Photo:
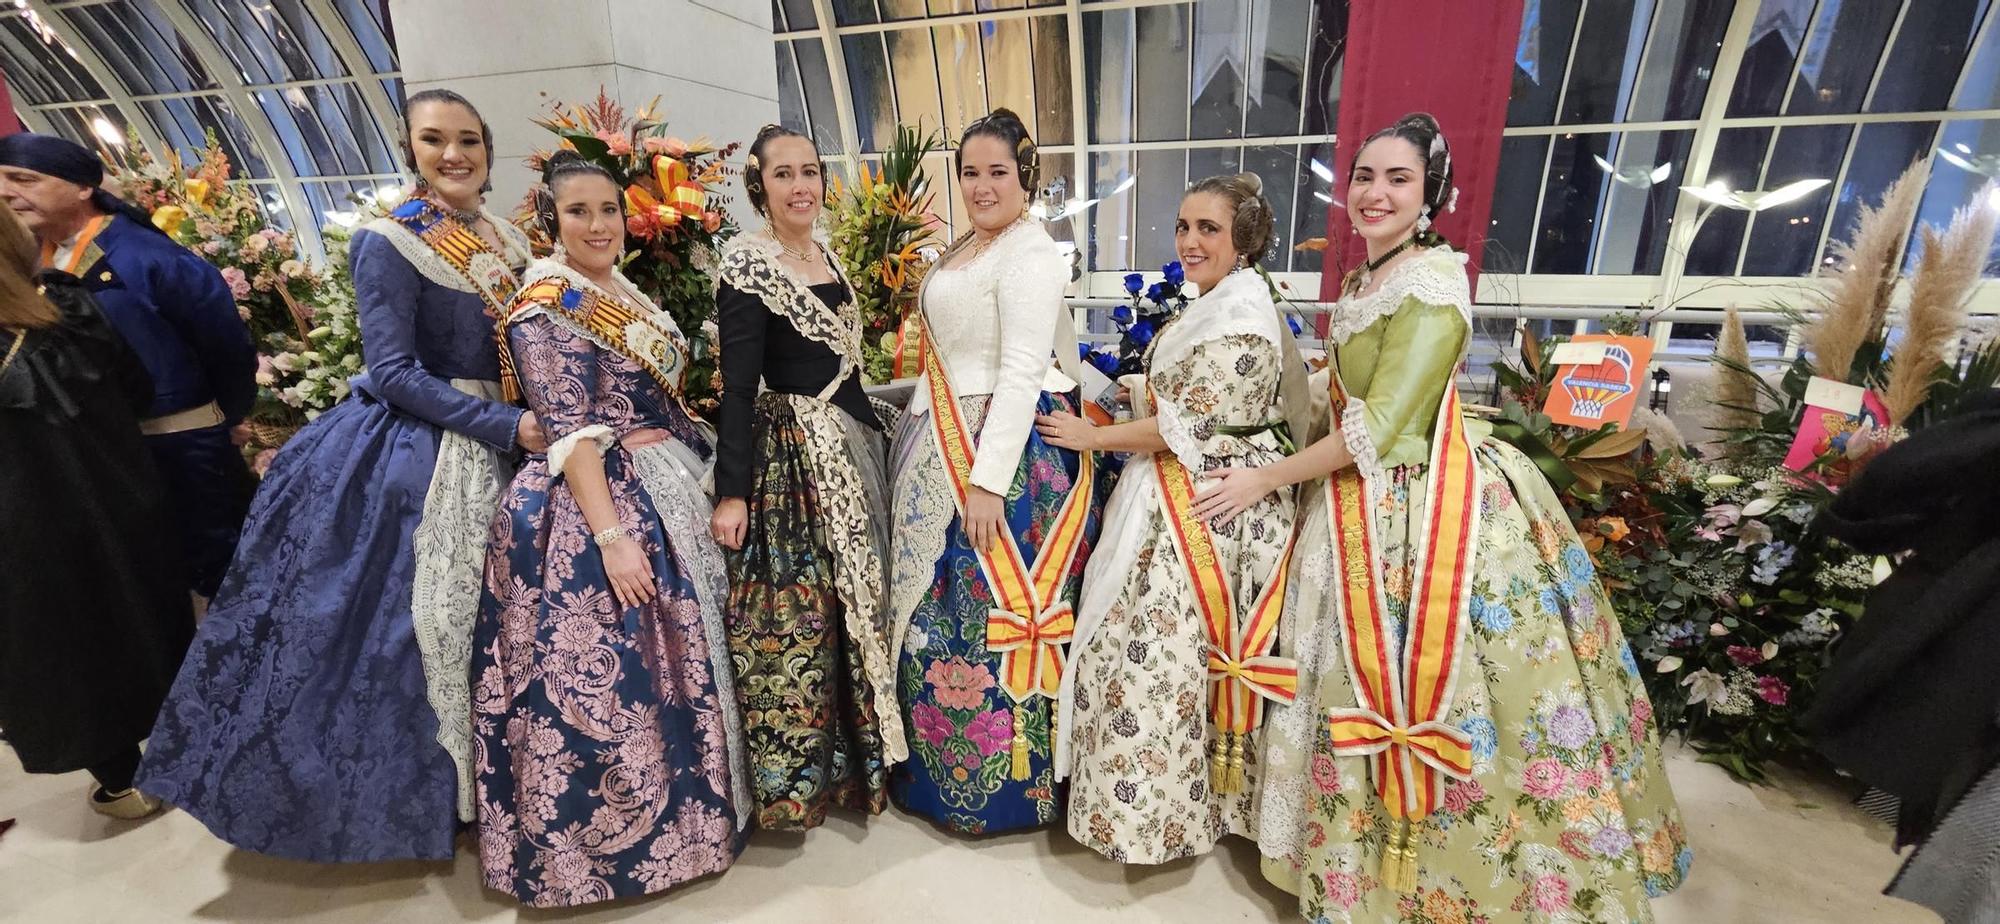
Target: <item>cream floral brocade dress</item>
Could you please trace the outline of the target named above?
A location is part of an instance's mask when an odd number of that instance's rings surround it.
[[[1649,899],[1679,886],[1693,857],[1661,763],[1658,737],[1637,667],[1592,566],[1554,490],[1527,457],[1471,424],[1479,520],[1457,686],[1444,720],[1470,738],[1473,766],[1469,780],[1444,779],[1440,807],[1417,832],[1417,890],[1401,893],[1380,880],[1381,852],[1391,824],[1364,759],[1333,754],[1327,710],[1358,705],[1342,639],[1324,482],[1310,484],[1302,496],[1304,524],[1281,639],[1302,670],[1298,701],[1273,711],[1267,747],[1259,838],[1267,878],[1297,895],[1309,921],[1423,924],[1652,921]],[[1390,636],[1401,646],[1423,524],[1431,442],[1442,392],[1459,365],[1469,335],[1469,295],[1462,255],[1438,247],[1398,267],[1376,293],[1342,301],[1329,337],[1350,402],[1339,428],[1371,482]]]
[[[1211,789],[1211,753],[1217,733],[1209,717],[1208,638],[1193,586],[1170,529],[1153,456],[1130,459],[1107,508],[1106,527],[1086,575],[1062,721],[1070,758],[1069,832],[1079,841],[1115,861],[1154,864],[1206,853],[1225,834],[1255,835],[1256,749],[1249,750],[1242,788],[1226,793]],[[1160,333],[1147,366],[1162,437],[1198,483],[1206,470],[1267,465],[1286,454],[1278,431],[1245,432],[1280,420],[1281,322],[1261,276],[1245,269],[1227,277]],[[1247,611],[1273,577],[1295,520],[1291,491],[1270,494],[1227,523],[1210,528],[1239,614]]]

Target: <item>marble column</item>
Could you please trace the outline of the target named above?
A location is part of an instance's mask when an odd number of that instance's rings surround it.
[[[658,96],[657,110],[673,134],[690,141],[704,135],[719,143],[750,140],[761,125],[778,120],[779,104],[769,0],[390,0],[389,6],[407,93],[447,86],[472,100],[493,127],[496,158],[489,206],[509,214],[536,179],[523,162],[530,152],[552,148],[553,136],[532,123],[554,102],[588,102],[602,90],[633,112]],[[751,216],[739,193],[732,204],[739,222]]]

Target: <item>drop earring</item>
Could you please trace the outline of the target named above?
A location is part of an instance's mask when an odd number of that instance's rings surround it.
[[[1428,232],[1432,226],[1431,217],[1431,208],[1427,205],[1422,208],[1419,218],[1416,223],[1416,229],[1418,234],[1422,234]]]

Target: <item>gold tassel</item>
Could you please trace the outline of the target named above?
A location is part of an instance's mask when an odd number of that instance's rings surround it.
[[[1394,830],[1384,848],[1381,870],[1384,885],[1394,891],[1403,894],[1413,893],[1417,886],[1416,835],[1409,820],[1403,819],[1396,822]]]
[[[1228,765],[1227,754],[1227,745],[1228,733],[1219,731],[1212,747],[1210,788],[1217,793],[1228,792],[1227,785],[1228,781],[1227,774]]]
[[[1018,781],[1028,780],[1030,775],[1029,754],[1029,744],[1025,729],[1025,711],[1022,705],[1017,703],[1014,710],[1014,731],[1011,750],[1011,779]]]
[[[1246,734],[1239,733],[1231,736],[1229,763],[1228,787],[1227,792],[1240,792],[1246,788],[1245,763],[1244,755]]]

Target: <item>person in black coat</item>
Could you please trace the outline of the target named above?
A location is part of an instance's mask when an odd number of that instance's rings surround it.
[[[1897,845],[1926,844],[1964,804],[1984,799],[1975,788],[2000,762],[2000,515],[2000,390],[1967,399],[1958,413],[1896,445],[1872,461],[1823,513],[1816,526],[1865,554],[1904,555],[1891,575],[1870,592],[1864,614],[1840,645],[1820,681],[1816,703],[1803,719],[1819,750],[1854,777],[1900,799]],[[1981,824],[1965,828],[2000,851],[2000,824]],[[1919,870],[1924,847],[1898,881]],[[2000,821],[2000,794],[1988,807]],[[1990,860],[1978,875],[1992,878]],[[1922,895],[1902,895],[1929,905]]]
[[[54,271],[36,275],[34,241],[10,209],[0,208],[0,524],[0,700],[0,727],[28,773],[88,771],[96,778],[89,802],[100,813],[129,820],[153,813],[160,804],[131,787],[144,740],[193,635],[193,606],[168,557],[165,494],[138,424],[154,396],[154,385],[143,366],[77,279]]]

